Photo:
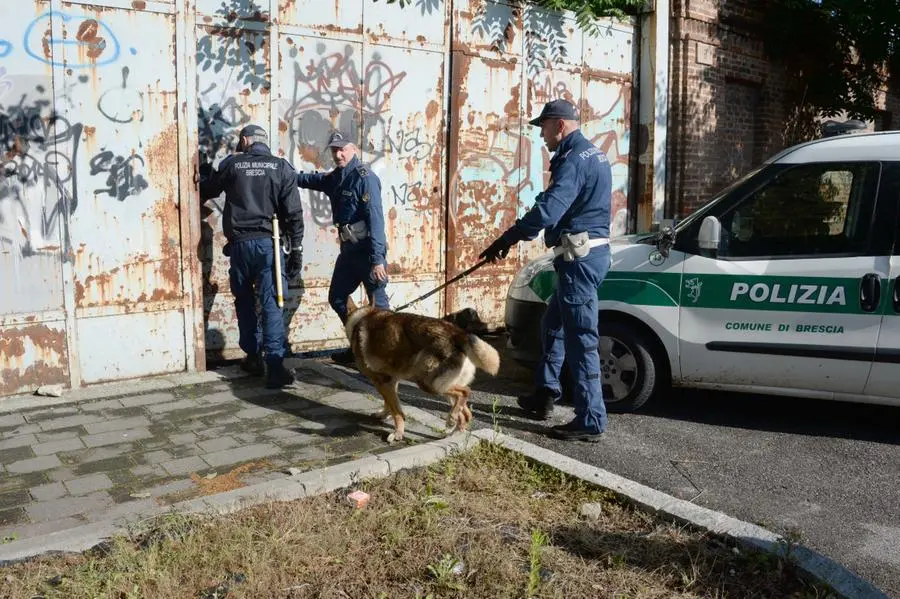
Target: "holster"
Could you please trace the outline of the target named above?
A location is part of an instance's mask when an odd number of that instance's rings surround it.
[[[342,242],[358,243],[360,241],[367,238],[369,235],[368,227],[365,221],[361,220],[354,223],[346,224],[338,226],[339,235]]]

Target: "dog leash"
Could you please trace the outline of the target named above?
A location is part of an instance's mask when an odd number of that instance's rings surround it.
[[[400,307],[393,310],[395,312],[400,312],[412,305],[430,296],[451,284],[467,276],[476,270],[489,262],[489,260],[485,259],[447,281],[431,291],[415,299]]]

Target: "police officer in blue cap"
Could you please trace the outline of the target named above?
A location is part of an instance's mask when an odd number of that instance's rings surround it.
[[[377,175],[357,157],[358,149],[341,131],[334,131],[328,142],[336,168],[327,173],[297,173],[297,184],[301,187],[323,192],[330,198],[333,222],[338,230],[340,241],[340,253],[335,264],[329,290],[329,303],[343,323],[347,321],[347,298],[362,282],[370,300],[377,308],[390,309],[386,288],[388,280],[386,265],[386,241],[381,195],[381,182]],[[342,364],[350,364],[355,360],[350,349],[333,355],[332,360]]]
[[[529,123],[541,128],[541,136],[549,150],[554,153],[550,163],[551,177],[547,189],[538,195],[534,206],[479,256],[493,262],[506,257],[510,248],[520,241],[535,239],[543,229],[545,243],[555,254],[553,264],[558,280],[557,287],[548,304],[543,321],[543,353],[536,377],[536,390],[533,394],[519,398],[519,405],[534,418],[543,419],[550,418],[554,404],[561,396],[560,377],[563,361],[566,356],[575,381],[574,388],[575,419],[552,429],[554,436],[566,440],[597,441],[608,426],[600,379],[597,290],[611,264],[608,244],[611,196],[611,168],[606,155],[585,138],[579,128],[575,107],[565,100],[554,100],[545,105],[540,115]]]
[[[230,259],[229,277],[238,321],[240,347],[247,355],[241,364],[243,370],[259,376],[266,374],[266,387],[279,388],[293,383],[294,377],[283,365],[286,342],[282,310],[277,304],[274,271],[275,259],[282,260],[282,287],[287,290],[287,280],[298,278],[302,267],[303,217],[295,170],[287,161],[271,154],[266,131],[259,126],[249,125],[241,130],[236,154],[226,157],[219,167],[200,180],[200,195],[203,200],[215,198],[224,191],[223,228],[227,242],[223,250]],[[289,241],[290,252],[286,267],[282,247],[276,250],[273,240],[273,215],[279,218],[279,227]],[[256,308],[257,296],[262,308],[262,327],[258,320]],[[265,367],[262,353],[265,348]]]

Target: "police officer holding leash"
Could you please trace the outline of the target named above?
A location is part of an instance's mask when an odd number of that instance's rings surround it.
[[[558,277],[557,289],[549,301],[543,321],[543,353],[536,377],[536,392],[519,398],[519,405],[536,419],[549,419],[555,402],[561,397],[560,373],[566,355],[575,380],[574,397],[576,417],[569,423],[551,428],[553,436],[566,440],[597,441],[606,428],[607,420],[600,379],[597,289],[610,267],[610,254],[608,245],[611,196],[611,168],[606,155],[586,139],[579,129],[575,106],[563,100],[554,100],[545,105],[540,115],[529,123],[541,127],[541,135],[549,150],[555,153],[550,163],[551,178],[547,189],[538,196],[534,206],[485,250],[479,257],[494,262],[505,257],[511,247],[520,241],[535,239],[542,229],[546,245],[553,248],[555,256],[553,264]]]
[[[386,288],[388,280],[386,268],[386,241],[382,208],[380,179],[357,156],[358,149],[341,131],[334,131],[327,143],[337,168],[327,173],[297,173],[297,186],[323,192],[329,197],[334,223],[338,230],[340,241],[340,253],[335,264],[329,290],[329,303],[344,324],[347,318],[347,298],[362,282],[372,303],[378,308],[390,309]],[[349,364],[355,361],[351,350],[346,350],[334,355],[332,359],[340,364]]]
[[[219,168],[200,181],[200,195],[203,200],[215,198],[224,191],[226,195],[223,213],[223,227],[227,242],[223,251],[230,259],[229,277],[238,320],[240,347],[247,355],[241,364],[243,370],[259,376],[266,374],[266,387],[279,388],[294,382],[293,375],[283,366],[286,338],[281,307],[276,296],[276,257],[282,274],[282,289],[287,289],[287,280],[298,278],[302,267],[302,242],[304,230],[302,208],[294,169],[286,160],[273,156],[269,148],[266,131],[259,126],[249,125],[241,130],[237,153],[227,157],[220,163]],[[289,241],[289,256],[285,270],[281,243],[277,249],[273,240],[274,221],[276,217]],[[256,304],[257,295],[262,307],[262,327],[257,319]],[[261,353],[265,348],[265,367]]]

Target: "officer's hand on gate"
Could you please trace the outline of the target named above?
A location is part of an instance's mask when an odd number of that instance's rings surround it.
[[[287,262],[287,272],[288,278],[292,280],[297,278],[300,274],[302,270],[302,250],[294,249],[291,252]]]
[[[485,259],[493,263],[500,259],[502,259],[506,257],[512,245],[501,237],[496,240],[485,250],[479,255],[479,259]]]

